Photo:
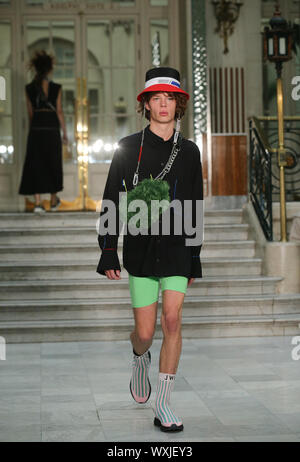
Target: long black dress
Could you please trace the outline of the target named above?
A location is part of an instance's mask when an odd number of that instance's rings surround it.
[[[63,189],[62,145],[60,130],[60,123],[56,111],[56,104],[58,95],[61,85],[55,83],[50,80],[48,90],[48,99],[44,97],[34,80],[25,87],[33,109],[33,116],[28,136],[26,154],[21,181],[19,189],[19,194],[24,195],[30,195],[42,193],[55,193]]]

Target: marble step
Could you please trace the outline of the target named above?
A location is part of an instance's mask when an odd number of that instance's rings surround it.
[[[4,262],[29,260],[32,261],[55,261],[63,258],[64,260],[73,261],[77,259],[84,260],[92,259],[96,254],[100,256],[100,250],[97,242],[92,244],[85,243],[77,244],[70,243],[62,244],[53,243],[46,246],[42,244],[5,244],[0,245],[0,261]],[[249,258],[255,256],[255,241],[251,240],[242,240],[238,241],[205,241],[201,251],[201,258],[220,257],[220,258],[229,257],[242,257]],[[122,245],[120,244],[118,252],[121,260],[122,257]]]
[[[68,243],[79,244],[83,243],[98,244],[96,227],[86,226],[77,226],[70,227],[65,226],[52,228],[37,227],[33,228],[0,228],[0,245],[11,244],[39,244]],[[249,228],[249,224],[212,224],[204,226],[204,241],[243,240],[247,240]],[[120,241],[120,246],[122,243],[122,235]]]
[[[0,323],[10,321],[27,321],[72,320],[107,319],[116,320],[120,318],[132,318],[133,312],[130,298],[122,298],[81,299],[31,300],[13,300],[0,303]],[[296,314],[300,314],[300,294],[268,294],[266,295],[251,295],[207,296],[197,297],[190,295],[185,296],[183,311],[183,316],[216,316],[259,315]],[[162,314],[162,297],[160,292],[158,308],[158,317]]]
[[[5,338],[7,343],[20,343],[76,341],[129,340],[129,336],[134,327],[134,319],[120,318],[122,319],[63,320],[39,321],[1,322],[0,335]],[[269,336],[293,336],[299,334],[300,314],[276,314],[272,315],[207,316],[182,316],[182,338],[209,338],[232,337]],[[161,338],[163,336],[159,317],[154,338]]]
[[[37,262],[23,261],[8,262],[0,263],[0,281],[27,280],[36,279],[34,280],[67,279],[72,279],[87,280],[92,277],[94,277],[98,262],[98,257],[92,261],[82,261],[80,260],[72,262],[60,261],[41,261]],[[241,275],[261,275],[262,259],[258,258],[216,258],[202,258],[201,260],[204,276]],[[121,273],[123,278],[128,278],[128,272],[121,266],[122,270]]]
[[[77,279],[63,280],[48,280],[0,281],[0,301],[9,300],[44,300],[67,299],[71,298],[76,299],[80,299],[84,298],[88,299],[108,297],[130,297],[127,277],[120,280],[109,280],[105,277],[99,275],[99,277],[82,281]],[[188,287],[187,294],[197,296],[217,295],[258,294],[272,294],[276,293],[276,285],[283,279],[279,277],[253,276],[216,276],[196,279],[192,285]]]
[[[51,212],[43,214],[25,213],[0,213],[0,228],[12,228],[35,227],[47,226],[48,227],[72,226],[85,225],[95,228],[97,221],[99,218],[99,212]],[[242,209],[231,209],[225,210],[209,209],[204,212],[205,224],[211,224],[242,223]]]

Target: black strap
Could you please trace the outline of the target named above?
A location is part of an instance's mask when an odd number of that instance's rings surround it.
[[[52,104],[48,99],[42,87],[43,86],[37,85],[36,84],[38,93],[37,96],[37,98],[36,103],[37,101],[37,106],[38,108],[39,104],[40,101],[44,103],[55,112],[56,112],[56,110],[54,106]]]

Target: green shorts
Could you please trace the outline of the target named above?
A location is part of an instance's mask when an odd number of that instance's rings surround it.
[[[132,303],[133,308],[137,308],[147,306],[157,301],[158,301],[160,284],[162,292],[167,289],[181,292],[186,293],[188,278],[183,276],[155,277],[140,277],[134,276],[129,274],[129,287]]]

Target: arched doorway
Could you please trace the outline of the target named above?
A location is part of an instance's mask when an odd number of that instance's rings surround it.
[[[0,37],[2,45],[0,53],[0,74],[6,81],[7,101],[0,101],[0,211],[24,211],[24,196],[18,196],[18,189],[25,155],[28,130],[28,119],[26,111],[24,86],[32,77],[26,66],[34,50],[42,48],[50,51],[56,55],[56,65],[53,79],[63,85],[63,107],[68,128],[69,146],[64,153],[64,188],[60,197],[67,202],[72,202],[79,196],[80,184],[78,170],[78,128],[81,124],[76,119],[75,102],[78,97],[79,80],[82,87],[86,87],[86,95],[88,102],[88,130],[89,134],[87,152],[83,152],[83,157],[88,157],[88,193],[94,203],[100,200],[116,143],[120,138],[141,129],[142,122],[136,111],[136,92],[144,86],[145,71],[151,66],[162,65],[178,66],[180,52],[172,38],[175,34],[178,17],[177,0],[170,5],[168,0],[67,0],[0,0]],[[34,201],[32,195],[27,201]]]
[[[136,66],[136,49],[135,44],[136,30],[136,22],[134,18],[118,19],[113,18],[97,19],[82,15],[69,19],[40,19],[24,18],[25,40],[25,55],[29,61],[35,50],[45,50],[53,53],[56,59],[53,80],[63,85],[63,104],[69,141],[68,146],[64,150],[64,198],[59,210],[94,209],[98,204],[90,198],[89,189],[93,190],[93,177],[103,169],[103,164],[109,162],[119,139],[137,129],[137,118],[135,112]],[[33,203],[26,201],[27,209],[33,208]],[[27,73],[27,81],[31,80],[33,76]],[[24,142],[27,132],[26,127],[23,134]],[[44,206],[48,208],[48,201],[44,199]],[[80,30],[80,40],[76,39]],[[82,112],[79,106],[82,102]]]

